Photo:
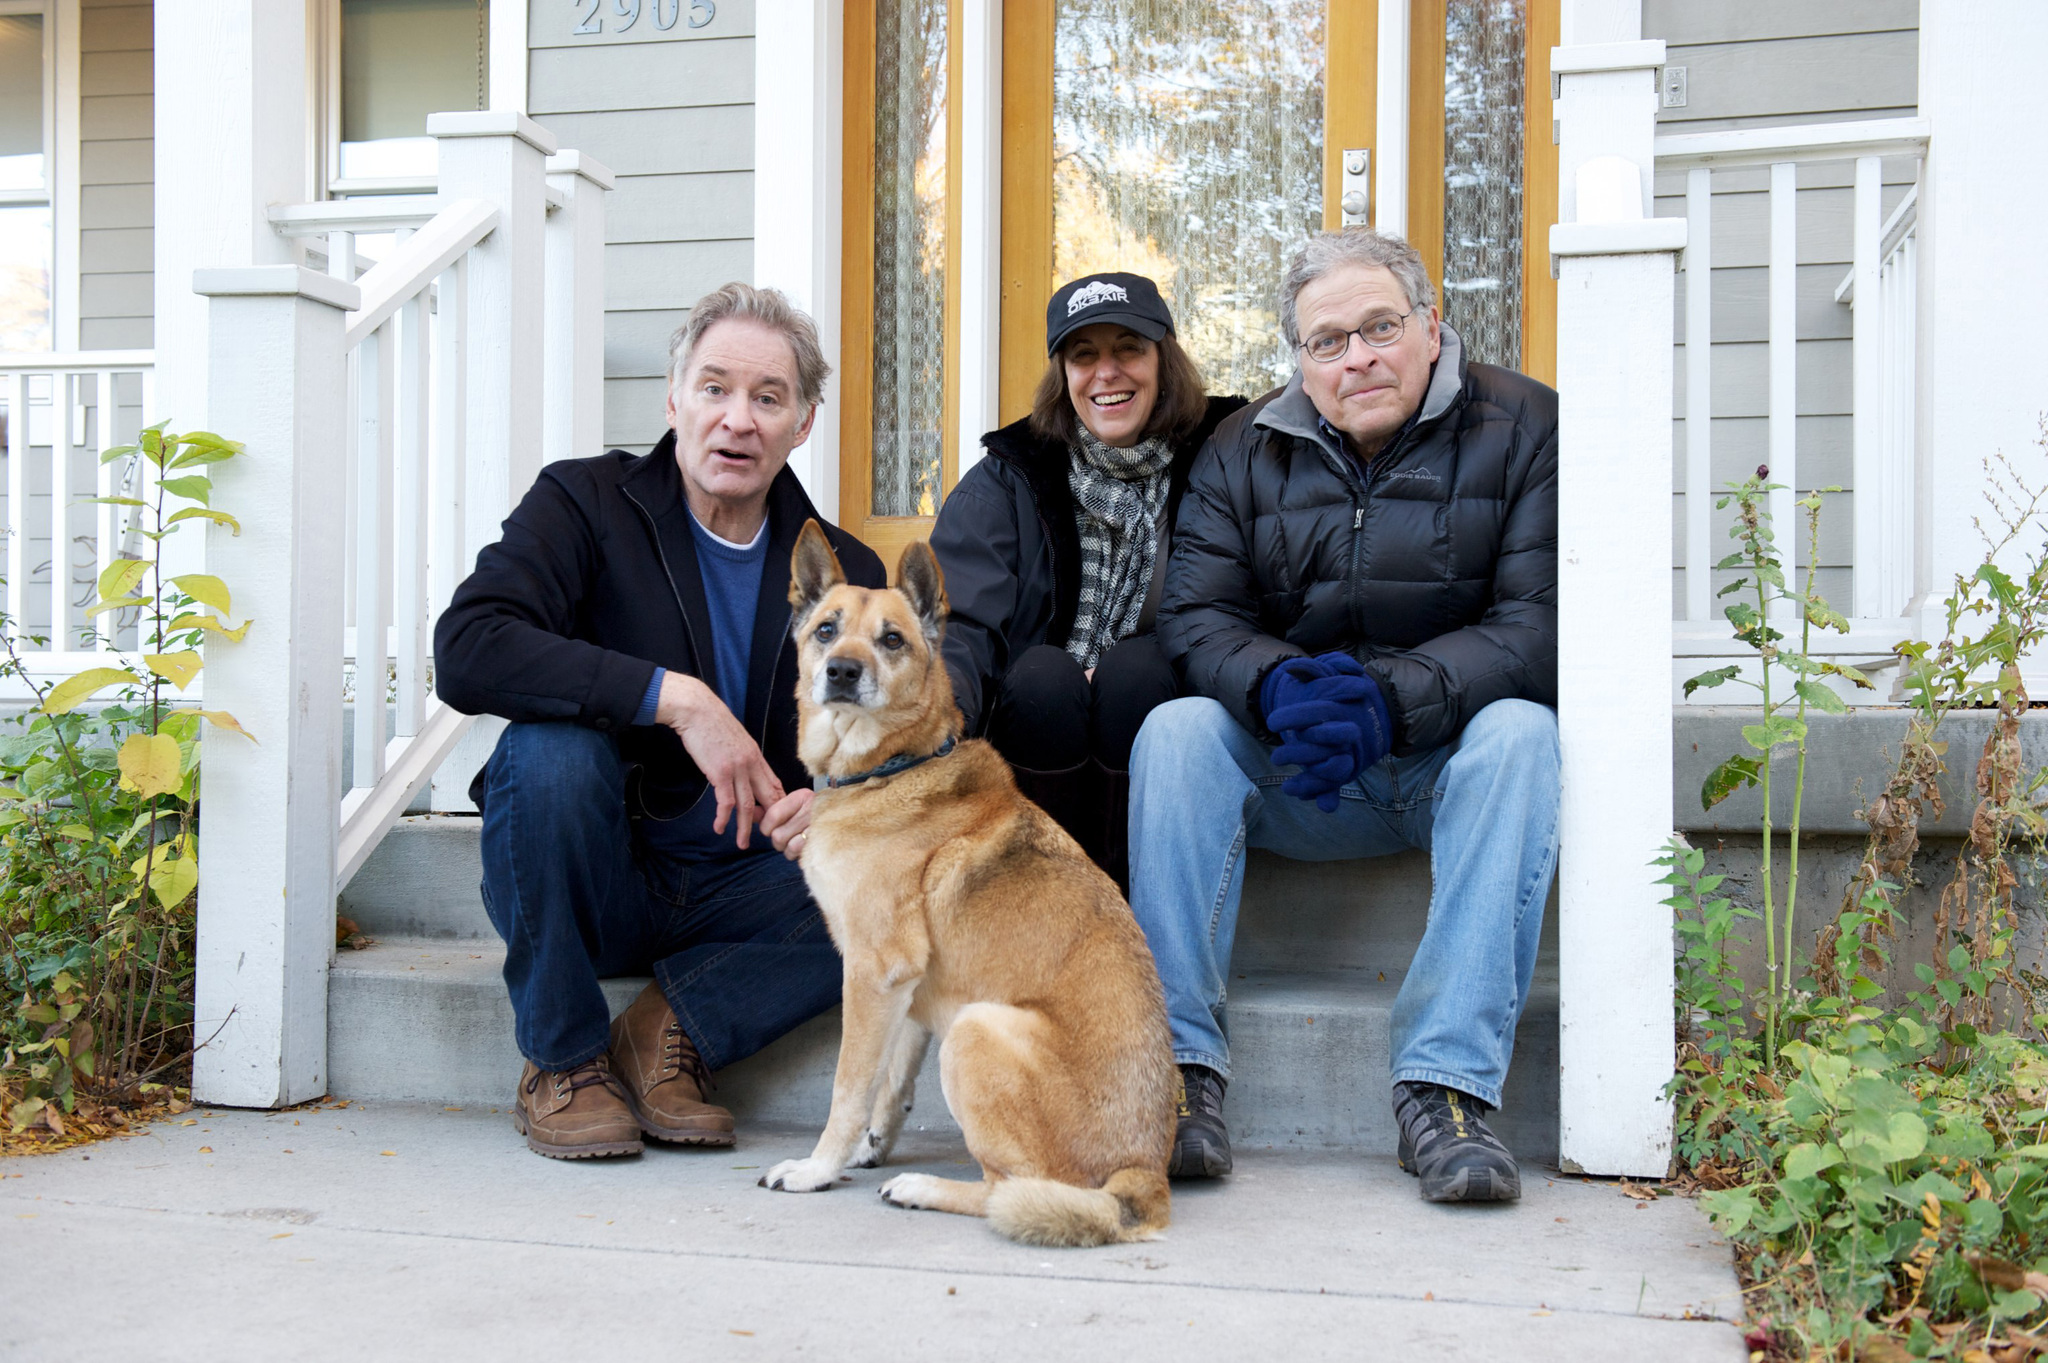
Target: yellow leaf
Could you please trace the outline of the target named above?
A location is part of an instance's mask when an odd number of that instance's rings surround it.
[[[145,799],[158,795],[173,793],[182,785],[181,752],[176,739],[160,734],[133,734],[122,745],[117,758],[123,788],[137,792]]]
[[[139,559],[116,559],[98,578],[99,593],[102,598],[113,598],[127,595],[134,590],[148,570],[148,561]]]
[[[230,730],[248,738],[253,742],[257,742],[253,735],[243,728],[237,719],[228,712],[202,709],[195,707],[186,707],[169,712],[170,716],[193,715],[201,716],[215,726]]]
[[[68,713],[97,691],[116,684],[137,684],[137,678],[125,669],[104,667],[88,669],[54,686],[48,694],[43,707],[45,713],[54,715]]]
[[[118,610],[140,605],[147,604],[148,598],[137,595],[129,595],[99,600],[85,612],[90,617],[111,610]]]
[[[185,650],[167,654],[145,654],[142,659],[152,672],[171,681],[179,690],[183,690],[197,676],[203,665],[200,654],[192,650]]]
[[[232,614],[229,590],[222,580],[216,576],[204,574],[188,574],[171,579],[173,585],[185,594],[225,615]]]
[[[138,859],[130,869],[139,880],[146,862],[151,862],[149,877],[150,890],[163,908],[174,908],[183,902],[197,886],[199,875],[196,861],[189,858],[166,859],[164,849],[158,849],[152,856]]]
[[[217,633],[231,641],[239,643],[246,634],[252,621],[245,621],[243,625],[230,629],[216,616],[193,613],[186,613],[172,620],[166,628],[166,634],[195,628]]]

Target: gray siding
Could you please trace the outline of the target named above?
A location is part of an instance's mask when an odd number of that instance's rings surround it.
[[[117,0],[82,0],[81,30],[80,271],[79,343],[84,349],[153,347],[153,12],[151,4],[121,3]]]
[[[1688,68],[1688,105],[1659,111],[1659,134],[1911,116],[1917,112],[1918,0],[1643,0],[1644,37],[1665,39],[1668,63]],[[1850,308],[1832,298],[1850,266],[1853,166],[1839,161],[1802,169],[1798,177],[1797,266],[1797,480],[1801,488],[1841,486],[1823,505],[1818,587],[1839,609],[1849,610],[1852,514]],[[1712,214],[1713,478],[1715,487],[1746,476],[1767,460],[1769,171],[1716,171]],[[1674,609],[1682,610],[1685,414],[1685,275],[1677,274],[1676,412],[1673,434]],[[1665,171],[1656,178],[1656,214],[1684,217],[1685,173]],[[1903,158],[1885,162],[1883,204],[1888,214],[1915,180],[1916,162]],[[1729,544],[1721,535],[1733,512],[1717,512],[1711,547],[1718,558]],[[1796,542],[1804,564],[1804,528],[1780,527],[1780,544]]]
[[[713,22],[694,32],[681,23],[666,33],[655,30],[646,12],[631,29],[617,33],[609,4],[600,8],[607,30],[595,36],[571,33],[585,5],[537,4],[529,8],[529,113],[566,147],[588,152],[620,177],[607,205],[605,372],[605,442],[610,446],[645,452],[662,432],[667,339],[698,297],[721,284],[752,274],[753,116],[753,5],[750,0],[720,0]]]

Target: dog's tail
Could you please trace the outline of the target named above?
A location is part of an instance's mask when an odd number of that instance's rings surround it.
[[[1027,1244],[1052,1247],[1083,1247],[1156,1238],[1169,1222],[1170,1192],[1163,1171],[1129,1166],[1114,1173],[1099,1190],[1038,1178],[1004,1178],[990,1192],[985,1211],[993,1227],[1009,1238]]]

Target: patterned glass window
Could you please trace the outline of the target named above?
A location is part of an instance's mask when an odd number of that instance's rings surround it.
[[[1450,0],[1445,9],[1444,256],[1442,290],[1444,316],[1464,340],[1468,358],[1517,369],[1521,364],[1523,273],[1523,99],[1528,0]]]
[[[873,207],[874,226],[872,512],[875,516],[927,516],[935,513],[941,481],[946,293],[948,36],[946,0],[878,0],[876,7],[876,74]]]

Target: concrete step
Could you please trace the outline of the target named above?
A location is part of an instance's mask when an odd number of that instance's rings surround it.
[[[509,1105],[521,1062],[513,1042],[513,1018],[501,975],[504,951],[497,942],[391,938],[365,950],[340,952],[329,982],[329,1087],[337,1096]],[[1257,1145],[1335,1146],[1390,1153],[1397,1142],[1388,1095],[1388,1031],[1398,974],[1326,968],[1318,971],[1242,971],[1233,982],[1230,1015],[1234,1071],[1225,1113],[1237,1141]],[[828,1110],[840,1028],[836,1009],[717,1076],[717,1100],[732,1107],[741,1122],[821,1126]],[[1558,1022],[1555,971],[1543,969],[1518,1034],[1513,1069],[1496,1130],[1525,1159],[1552,1163],[1556,1155]],[[911,1126],[955,1131],[940,1094],[935,1050],[927,1057]],[[604,985],[615,1014],[637,995],[645,979],[616,979]]]
[[[1297,862],[1255,850],[1250,856],[1233,966],[1243,971],[1387,971],[1392,979],[1406,970],[1426,924],[1430,884],[1430,857],[1421,851],[1369,861]],[[437,939],[454,943],[499,942],[480,898],[479,820],[469,816],[409,816],[394,827],[342,894],[340,911],[373,937]],[[1541,961],[1555,963],[1555,894],[1546,914]]]

